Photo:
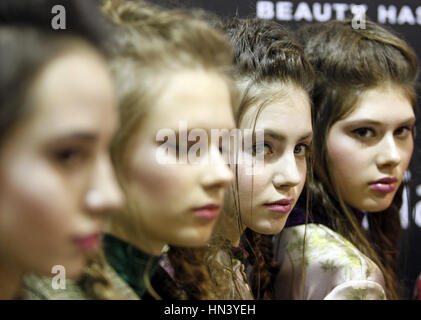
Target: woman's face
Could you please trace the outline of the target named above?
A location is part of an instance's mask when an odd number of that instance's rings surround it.
[[[332,164],[332,172],[337,192],[348,206],[361,210],[371,212],[381,211],[389,207],[402,180],[411,158],[414,146],[412,132],[415,122],[415,118],[412,106],[398,86],[385,86],[368,90],[362,95],[359,105],[349,116],[333,124],[328,133],[327,139],[328,155]]]
[[[108,153],[108,148],[117,124],[117,113],[112,82],[105,63],[89,49],[75,47],[70,52],[61,55],[49,63],[36,78],[28,96],[31,107],[30,113],[20,120],[3,139],[0,155],[0,263],[5,267],[51,275],[53,266],[60,265],[65,267],[67,277],[76,277],[80,275],[88,254],[100,247],[100,236],[105,212],[118,208],[122,201],[122,195],[114,177]]]
[[[256,232],[264,234],[275,234],[281,231],[305,184],[307,167],[306,160],[307,149],[312,139],[311,111],[308,96],[304,91],[292,85],[283,85],[286,95],[264,106],[256,122],[256,131],[264,129],[264,142],[256,141],[251,150],[244,148],[244,157],[250,158],[259,153],[264,153],[264,164],[263,171],[254,175],[247,174],[248,164],[238,164],[238,190],[241,218],[244,227],[248,227]],[[240,123],[240,129],[252,129],[259,105],[255,105],[247,109]]]
[[[166,84],[157,101],[150,110],[130,147],[131,152],[128,169],[127,186],[129,203],[137,203],[138,209],[130,218],[132,223],[136,228],[135,232],[142,238],[137,244],[149,253],[158,254],[164,244],[192,247],[204,245],[209,239],[218,215],[223,200],[224,188],[232,181],[232,175],[220,154],[218,141],[212,141],[204,140],[208,150],[204,161],[180,163],[182,155],[177,153],[175,149],[181,145],[182,133],[180,129],[181,121],[185,123],[188,132],[192,129],[203,129],[211,140],[211,129],[232,129],[234,125],[228,86],[221,76],[203,71],[186,71],[167,77]],[[158,141],[157,134],[163,129],[171,131],[179,137],[169,150],[168,157],[176,163],[160,163],[157,159],[157,153],[163,142]],[[192,148],[192,142],[188,142],[187,146]]]

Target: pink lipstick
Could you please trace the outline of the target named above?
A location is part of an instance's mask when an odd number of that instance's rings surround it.
[[[73,242],[84,251],[94,251],[99,249],[101,244],[101,237],[100,233],[93,233],[93,234],[85,236],[77,237],[73,238]]]
[[[208,220],[213,220],[218,218],[221,206],[217,204],[210,204],[205,206],[193,209],[195,215],[201,218]]]
[[[293,203],[294,203],[294,199],[283,199],[281,200],[275,201],[270,203],[264,204],[270,211],[276,212],[287,213],[291,211]]]
[[[378,191],[384,193],[389,193],[395,191],[397,186],[397,179],[393,177],[386,177],[370,183],[370,188],[376,191]]]

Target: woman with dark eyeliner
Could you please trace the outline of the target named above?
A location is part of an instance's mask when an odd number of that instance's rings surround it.
[[[242,162],[229,163],[235,179],[226,193],[222,214],[214,233],[207,255],[207,263],[216,284],[231,283],[224,295],[224,299],[271,299],[274,279],[277,271],[277,263],[273,261],[271,237],[282,230],[289,214],[296,203],[303,189],[307,175],[307,165],[312,135],[310,91],[313,85],[314,77],[312,67],[305,57],[303,49],[288,31],[284,29],[276,22],[256,19],[235,19],[224,25],[225,32],[233,45],[235,54],[234,77],[239,92],[238,101],[234,108],[236,126],[242,134],[244,149],[240,143],[233,151]],[[248,260],[253,270],[250,275],[250,288],[243,264]],[[243,235],[245,249],[239,243]],[[249,140],[253,142],[249,147],[245,142]]]
[[[397,244],[400,227],[399,211],[402,201],[402,181],[413,152],[417,108],[415,86],[418,70],[418,59],[407,43],[377,24],[367,20],[366,29],[352,29],[352,21],[332,21],[326,23],[306,26],[297,31],[298,37],[304,46],[306,54],[316,70],[316,83],[312,94],[314,135],[314,181],[309,183],[310,223],[304,228],[305,214],[303,206],[292,213],[285,229],[275,241],[275,259],[282,264],[275,283],[275,298],[282,299],[400,299],[396,280],[397,256]],[[364,215],[368,218],[369,230],[361,228]]]

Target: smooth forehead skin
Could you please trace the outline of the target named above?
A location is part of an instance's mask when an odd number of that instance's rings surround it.
[[[150,128],[158,129],[164,126],[176,130],[179,126],[179,121],[187,121],[187,128],[220,129],[231,129],[234,125],[230,102],[230,92],[225,80],[218,74],[199,69],[195,70],[185,71],[172,75],[169,74],[160,96],[149,113],[148,121],[145,121],[146,130]]]
[[[408,99],[401,88],[391,85],[386,85],[365,91],[360,97],[359,104],[352,113],[345,118],[336,122],[335,125],[342,124],[349,124],[355,121],[368,120],[377,122],[383,125],[396,125],[408,120],[415,119],[414,111]]]
[[[269,130],[275,133],[284,139],[287,138],[293,140],[297,140],[312,133],[311,120],[311,110],[309,106],[309,99],[306,93],[302,90],[291,84],[282,84],[282,88],[283,96],[264,106],[257,119],[256,125],[256,129],[260,129]],[[246,110],[241,120],[240,125],[240,129],[252,129],[260,104],[254,104]],[[273,91],[279,90],[280,85],[276,84],[268,90],[268,94]],[[282,122],[282,126],[278,125]]]
[[[41,109],[33,115],[40,121],[30,121],[39,127],[37,131],[42,137],[65,134],[76,129],[89,133],[98,128],[111,128],[111,134],[117,127],[117,111],[115,106],[114,85],[107,66],[101,57],[90,49],[82,47],[75,47],[52,61],[38,77],[34,83],[30,103]],[[111,112],[114,116],[110,117]]]

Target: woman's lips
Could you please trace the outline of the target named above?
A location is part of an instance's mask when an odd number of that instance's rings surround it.
[[[291,211],[294,201],[294,199],[283,199],[277,201],[265,204],[264,205],[271,211],[276,212],[287,213]]]
[[[207,220],[214,220],[218,218],[221,206],[217,204],[210,204],[205,206],[193,209],[194,212],[196,216]]]
[[[85,251],[94,251],[99,249],[101,245],[101,234],[99,233],[95,233],[85,236],[75,237],[73,238],[73,242],[80,248]]]
[[[397,186],[397,179],[393,177],[386,177],[388,178],[383,178],[370,183],[370,188],[373,190],[378,191],[384,193],[389,193],[395,191]]]

